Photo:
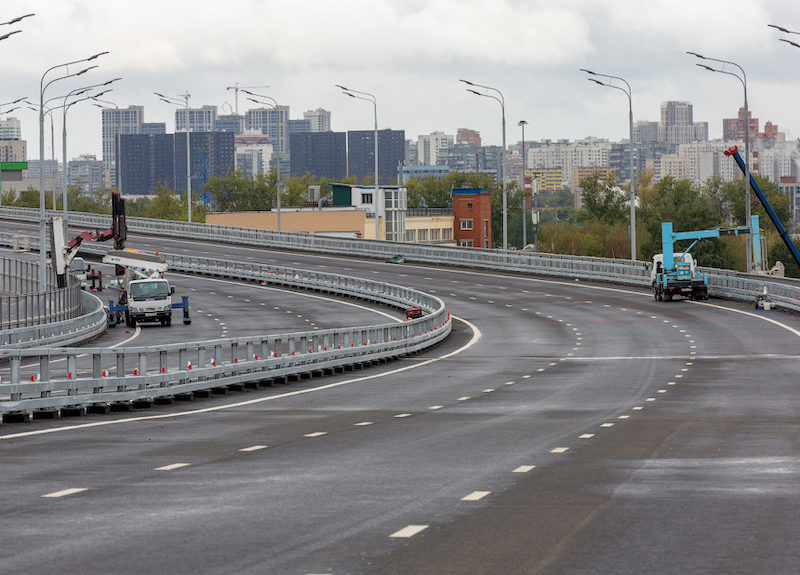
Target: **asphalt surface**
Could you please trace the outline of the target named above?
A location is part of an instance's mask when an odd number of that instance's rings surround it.
[[[149,238],[130,238],[129,246],[327,270],[417,287],[442,297],[456,320],[452,337],[428,352],[375,368],[133,413],[0,426],[0,534],[0,573],[169,573],[796,573],[800,560],[797,364],[800,317],[725,301],[659,303],[642,290],[555,280]],[[351,310],[278,292],[263,296],[298,313],[288,314],[260,305],[255,286],[204,285],[192,279],[177,289],[196,288],[197,307],[213,314],[204,327],[149,328],[154,338],[251,330],[301,324],[325,327],[344,321],[376,320],[372,312]]]

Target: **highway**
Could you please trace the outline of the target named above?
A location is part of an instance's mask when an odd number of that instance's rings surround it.
[[[364,370],[141,411],[0,426],[0,465],[4,487],[0,492],[0,572],[329,574],[360,573],[794,573],[800,561],[800,492],[798,362],[799,316],[778,312],[755,312],[750,305],[722,301],[658,303],[649,291],[577,282],[142,237],[129,237],[131,247],[326,270],[416,287],[443,298],[455,320],[451,338],[428,352]],[[134,334],[119,326],[90,345],[112,345],[135,336],[130,345],[258,333],[375,322],[377,312],[401,317],[388,309],[370,310],[263,287],[179,276],[177,293],[191,292],[193,325],[145,328]]]

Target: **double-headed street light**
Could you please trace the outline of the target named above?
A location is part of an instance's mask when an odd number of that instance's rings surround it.
[[[40,291],[47,291],[47,274],[45,253],[46,249],[46,236],[44,178],[44,123],[45,103],[44,96],[47,88],[53,83],[60,80],[81,75],[96,67],[95,65],[84,68],[77,72],[65,74],[52,79],[45,83],[45,79],[49,73],[60,68],[67,68],[72,65],[92,61],[103,55],[108,54],[108,50],[85,58],[64,63],[48,68],[43,74],[40,81],[39,120],[39,157],[41,166],[40,173],[40,197],[39,208],[40,272],[39,279]]]
[[[28,17],[36,15],[33,13],[29,13],[31,14],[26,14],[12,19],[6,22],[0,23],[0,26],[14,24]],[[0,35],[0,41],[4,40],[8,38],[13,35],[21,32],[21,30],[14,30],[10,32],[2,35]]]
[[[251,92],[245,89],[239,88],[242,91],[250,96],[248,100],[255,103],[272,108],[275,112],[276,134],[275,148],[276,168],[276,187],[277,221],[277,231],[281,233],[281,162],[280,153],[281,141],[280,136],[282,124],[280,117],[279,105],[275,99],[266,95]]]
[[[745,179],[744,183],[745,191],[745,221],[749,226],[751,218],[750,167],[749,140],[749,134],[750,118],[747,93],[747,78],[744,69],[738,64],[734,62],[705,56],[695,52],[687,51],[688,54],[705,61],[711,61],[723,64],[722,70],[702,63],[696,63],[697,66],[706,70],[732,76],[738,79],[743,86],[744,94],[745,126]],[[746,270],[749,274],[752,270],[752,248],[750,242],[746,242]],[[725,64],[735,66],[741,74],[723,69]]]
[[[587,79],[601,86],[616,89],[622,92],[626,95],[629,102],[629,149],[630,171],[630,226],[631,248],[631,260],[636,262],[636,229],[635,206],[636,199],[635,188],[634,147],[633,119],[632,110],[632,92],[630,84],[624,79],[620,77],[606,74],[597,73],[590,70],[581,68],[580,70],[592,76]],[[596,79],[595,76],[620,81],[625,85],[625,88],[611,83],[607,83]]]
[[[351,89],[336,83],[336,87],[341,89],[345,95],[353,98],[371,102],[374,109],[374,189],[373,200],[375,208],[375,240],[380,239],[379,232],[379,217],[381,214],[381,203],[382,198],[380,196],[378,170],[379,165],[378,160],[378,132],[377,109],[377,101],[375,95],[365,92]],[[385,207],[384,205],[383,214],[385,220]]]
[[[497,96],[481,92],[467,87],[467,91],[478,96],[487,97],[495,100],[501,105],[502,125],[502,146],[500,184],[501,182],[502,207],[503,239],[503,249],[508,250],[507,219],[507,194],[505,184],[506,146],[506,125],[504,96],[500,90],[491,86],[481,85],[462,79],[458,80],[472,87],[476,87],[495,92]]]
[[[153,92],[163,102],[174,105],[183,105],[186,112],[186,159],[187,167],[186,171],[187,185],[187,219],[188,223],[192,223],[191,214],[191,205],[192,201],[191,182],[190,149],[190,122],[189,103],[190,95],[187,90],[184,94],[179,94],[179,97],[166,96],[160,93]]]

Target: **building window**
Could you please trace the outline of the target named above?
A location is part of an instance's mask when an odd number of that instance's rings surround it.
[[[411,229],[410,230],[406,230],[405,235],[405,241],[408,242],[414,242],[415,238],[415,230]]]
[[[467,209],[472,209],[473,205],[471,202],[468,202],[467,205]]]
[[[430,232],[430,240],[433,241],[439,241],[440,237],[440,229],[436,228],[438,229],[431,229]]]
[[[461,220],[460,218],[460,229],[463,230],[473,230],[473,219],[462,218]]]
[[[418,229],[417,232],[417,241],[420,242],[427,242],[428,238],[428,230],[426,229]]]
[[[446,228],[442,230],[442,239],[445,240],[450,240],[452,237],[452,231],[450,228]]]
[[[484,236],[488,236],[488,219],[484,219],[483,222],[483,234]]]
[[[361,198],[361,203],[364,204],[372,204],[373,202],[373,194],[371,193],[362,193]]]
[[[474,247],[474,243],[473,240],[469,239],[461,239],[463,240],[459,240],[459,246],[462,247]]]

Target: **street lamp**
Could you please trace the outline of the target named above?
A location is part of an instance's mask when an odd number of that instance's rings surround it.
[[[477,84],[467,80],[462,79],[458,80],[470,86],[492,91],[498,94],[498,96],[479,92],[468,87],[467,91],[476,95],[490,98],[495,100],[501,105],[502,123],[502,143],[501,166],[501,173],[500,177],[502,201],[503,244],[503,250],[508,250],[507,227],[507,196],[505,184],[506,146],[506,126],[504,97],[502,93],[499,89],[489,86]]]
[[[49,68],[43,73],[40,82],[39,125],[40,190],[39,212],[40,268],[39,282],[41,291],[47,291],[47,275],[45,254],[46,250],[46,240],[44,182],[44,172],[43,168],[44,156],[44,97],[46,89],[54,82],[71,77],[79,76],[96,67],[90,66],[72,74],[68,73],[49,80],[45,85],[45,79],[50,72],[57,69],[84,62],[90,62],[110,52],[104,51],[85,58],[56,65]]]
[[[280,113],[279,106],[276,100],[269,96],[255,93],[240,88],[242,91],[251,96],[248,100],[261,105],[270,107],[275,110],[276,128],[275,156],[276,160],[276,192],[277,214],[277,231],[281,233],[281,176],[280,153],[281,140],[280,135],[282,124],[280,120]],[[254,98],[261,98],[262,100],[258,100]],[[263,100],[270,100],[267,103]]]
[[[187,185],[187,219],[188,223],[192,223],[191,216],[191,205],[192,201],[191,182],[190,149],[190,124],[189,103],[190,95],[187,90],[184,94],[179,94],[180,98],[173,97],[154,92],[163,102],[174,105],[184,105],[186,113],[186,159],[187,167],[186,171]]]
[[[738,79],[743,86],[744,94],[745,126],[745,180],[744,184],[745,188],[745,208],[746,212],[745,219],[748,226],[751,220],[751,208],[750,177],[749,132],[750,118],[747,93],[747,81],[746,74],[742,67],[734,62],[715,58],[707,57],[695,52],[687,51],[687,54],[692,55],[702,60],[718,62],[723,64],[723,69],[719,69],[698,62],[697,66],[706,70],[732,76]],[[752,270],[752,248],[750,242],[746,242],[746,270],[749,274]],[[724,69],[724,64],[729,64],[736,67],[741,72],[741,76],[738,74]]]
[[[378,153],[378,133],[377,110],[377,102],[376,97],[372,94],[361,91],[351,89],[337,84],[336,87],[341,89],[344,94],[356,99],[367,101],[373,103],[374,113],[374,191],[375,221],[375,239],[379,241],[379,217],[381,213],[381,199],[379,190]],[[386,219],[385,206],[384,205],[383,214]]]
[[[522,179],[521,177],[522,185],[521,187],[522,191],[522,249],[527,245],[526,214],[526,199],[525,180],[526,164],[525,135],[525,126],[528,122],[525,120],[520,120],[517,124],[521,127],[522,135]]]
[[[602,82],[593,77],[587,79],[601,86],[616,89],[622,92],[627,96],[629,103],[629,149],[630,171],[630,224],[631,246],[631,260],[636,262],[636,229],[635,206],[636,195],[635,194],[635,183],[636,179],[634,165],[634,141],[633,126],[632,103],[632,92],[630,84],[624,79],[620,77],[606,74],[597,73],[590,70],[581,68],[580,71],[585,72],[591,76],[597,76],[620,81],[625,84],[626,88],[623,88],[614,84]]]

